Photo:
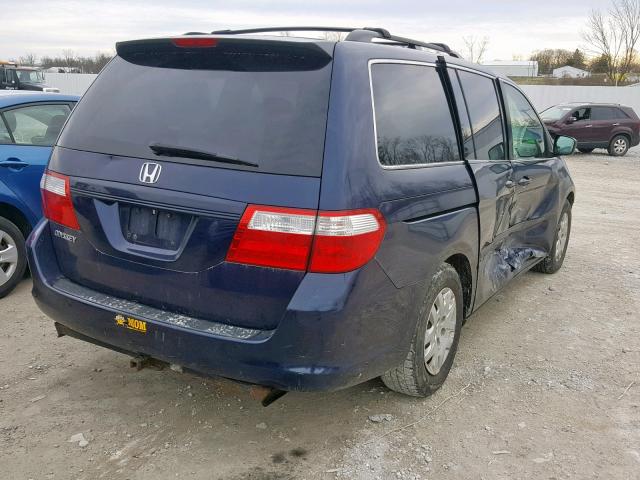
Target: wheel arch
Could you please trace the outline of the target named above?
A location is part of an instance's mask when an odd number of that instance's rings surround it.
[[[575,199],[575,193],[572,191],[568,193],[567,197],[567,201],[573,206]]]
[[[462,286],[464,307],[464,318],[468,317],[471,313],[472,309],[473,285],[473,275],[470,262],[466,255],[458,253],[447,258],[445,262],[453,267],[458,274]]]
[[[623,136],[626,137],[629,143],[629,148],[631,148],[632,136],[631,132],[626,130],[619,130],[613,132],[610,137],[608,144],[611,145],[611,144],[615,138],[619,136]]]
[[[28,236],[32,229],[31,223],[24,213],[18,208],[11,204],[6,202],[0,201],[0,217],[3,217],[10,221],[18,227],[26,239],[27,235]]]

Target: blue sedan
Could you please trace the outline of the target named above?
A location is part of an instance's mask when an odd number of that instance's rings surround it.
[[[0,91],[0,298],[6,296],[18,283],[23,276],[27,266],[25,247],[25,239],[42,216],[39,183],[54,144],[63,125],[80,97],[53,93]]]

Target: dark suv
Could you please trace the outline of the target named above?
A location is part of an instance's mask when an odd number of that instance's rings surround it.
[[[616,104],[570,103],[554,106],[542,112],[541,116],[552,136],[562,135],[571,136],[577,140],[579,150],[584,153],[590,153],[596,148],[606,148],[611,156],[624,156],[630,148],[640,143],[640,120],[632,108]]]
[[[425,396],[441,386],[452,365],[464,319],[516,276],[532,268],[551,274],[562,266],[569,237],[574,187],[565,163],[558,155],[572,153],[576,141],[562,136],[552,141],[532,106],[514,83],[460,59],[445,46],[396,37],[381,29],[349,29],[344,42],[247,34],[252,31],[230,31],[118,43],[117,54],[79,102],[59,139],[42,182],[45,217],[28,240],[34,297],[43,311],[53,318],[58,332],[138,357],[141,363],[151,359],[206,374],[222,376],[279,389],[307,391],[342,388],[380,376],[390,388],[410,395]]]

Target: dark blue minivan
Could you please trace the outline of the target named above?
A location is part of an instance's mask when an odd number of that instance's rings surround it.
[[[229,31],[118,43],[117,54],[79,102],[58,140],[41,185],[46,218],[29,238],[29,257],[34,279],[33,295],[41,309],[54,320],[58,332],[134,356],[205,374],[222,376],[283,391],[308,391],[344,388],[379,376],[393,390],[416,396],[431,394],[442,384],[452,366],[463,320],[517,275],[532,268],[551,274],[561,267],[569,238],[574,187],[565,163],[558,155],[572,153],[576,141],[566,137],[551,139],[533,107],[515,84],[461,59],[445,45],[425,43],[394,36],[382,29],[355,29],[342,41],[258,35],[256,31]]]

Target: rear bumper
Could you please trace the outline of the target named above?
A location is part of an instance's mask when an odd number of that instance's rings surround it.
[[[417,286],[397,290],[375,261],[355,272],[341,275],[307,274],[290,302],[284,317],[274,330],[259,330],[236,327],[176,315],[121,299],[116,299],[74,283],[63,277],[58,266],[48,223],[43,219],[28,239],[29,261],[33,278],[33,295],[40,309],[63,327],[61,331],[71,331],[100,345],[133,355],[141,355],[176,364],[206,375],[213,375],[293,391],[312,391],[333,390],[350,386],[378,376],[404,361],[415,327],[414,300],[423,287]],[[130,329],[117,320],[116,316],[131,317],[145,322],[146,332]]]

